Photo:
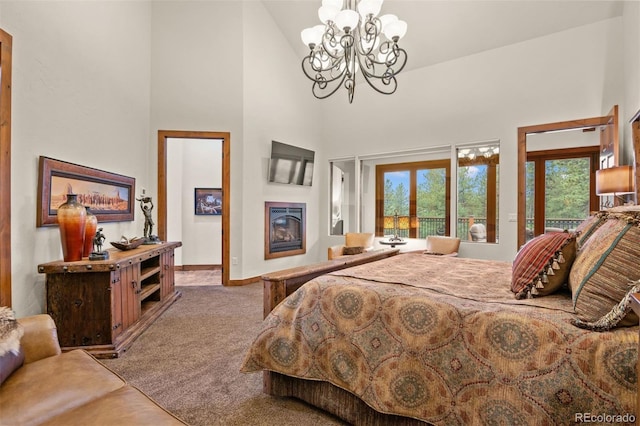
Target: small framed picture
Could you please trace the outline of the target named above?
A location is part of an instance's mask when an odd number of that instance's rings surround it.
[[[222,215],[222,208],[223,196],[221,188],[195,188],[195,194],[194,198],[195,202],[195,215]]]

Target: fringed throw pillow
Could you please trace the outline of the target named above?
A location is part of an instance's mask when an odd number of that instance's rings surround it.
[[[568,277],[576,252],[576,244],[575,235],[567,232],[550,232],[539,236],[526,243],[518,252],[512,266],[512,274],[511,289],[516,295],[517,299],[549,295],[561,288],[568,281]]]
[[[0,307],[0,384],[24,363],[24,355],[20,348],[20,340],[24,332],[23,328],[15,319],[13,311],[7,307]]]
[[[578,253],[570,273],[569,282],[572,294],[574,310],[579,320],[586,322],[595,322],[605,315],[624,298],[628,291],[630,281],[634,282],[640,279],[640,217],[640,213],[622,212],[608,212],[605,221],[593,233]],[[629,312],[617,325],[626,326],[638,324],[638,316],[633,312]]]
[[[607,215],[606,211],[593,212],[589,217],[579,224],[574,231],[576,237],[577,249],[580,250],[595,231],[603,224],[606,219]]]
[[[601,332],[610,330],[616,327],[631,311],[631,298],[632,294],[637,293],[640,289],[640,280],[638,281],[629,283],[630,287],[622,300],[603,316],[595,321],[590,322],[577,319],[571,320],[572,324],[580,328]]]

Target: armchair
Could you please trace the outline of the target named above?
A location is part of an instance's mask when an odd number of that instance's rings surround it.
[[[345,233],[345,243],[343,244],[332,246],[328,248],[328,259],[330,260],[339,258],[345,256],[362,253],[363,252],[369,251],[373,248],[374,242],[374,233]]]

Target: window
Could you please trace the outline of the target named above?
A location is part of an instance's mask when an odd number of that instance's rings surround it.
[[[498,241],[498,218],[499,156],[499,144],[497,142],[489,144],[471,145],[457,148],[457,237],[464,241],[485,242],[490,242],[494,243]]]
[[[599,157],[599,146],[590,147],[535,151],[527,152],[525,198],[526,220],[526,237],[527,241],[538,235],[551,231],[572,230],[589,215],[590,211],[598,210],[598,200],[594,189],[594,181],[595,171],[598,167]]]
[[[450,159],[414,162],[376,165],[376,216],[375,227],[377,236],[389,235],[397,233],[399,237],[424,238],[429,235],[450,235]]]

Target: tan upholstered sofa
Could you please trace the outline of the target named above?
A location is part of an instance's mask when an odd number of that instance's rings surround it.
[[[107,368],[84,350],[77,350],[61,353],[54,321],[47,315],[37,315],[17,320],[24,328],[24,334],[19,342],[24,355],[24,364],[12,373],[0,386],[0,425],[103,425],[181,425],[185,424],[136,388],[126,383],[124,379]]]
[[[347,256],[362,253],[373,249],[375,236],[374,233],[345,233],[345,243],[343,244],[332,246],[328,248],[328,260],[337,259]]]

